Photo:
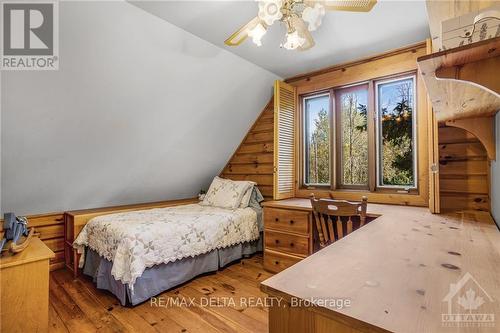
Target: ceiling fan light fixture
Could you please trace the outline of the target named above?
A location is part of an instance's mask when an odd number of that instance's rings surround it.
[[[262,44],[261,40],[267,31],[265,26],[261,23],[258,23],[256,26],[251,29],[249,29],[247,33],[249,37],[251,37],[253,42],[258,46],[261,46]]]
[[[295,30],[295,31],[287,33],[285,43],[282,44],[282,48],[283,47],[288,50],[294,50],[300,47],[305,44],[306,40],[306,39],[300,36],[297,30]]]
[[[247,37],[251,37],[256,45],[261,46],[262,44],[261,40],[269,27],[276,22],[282,23],[286,28],[287,33],[284,42],[279,46],[289,50],[298,50],[303,51],[311,49],[316,44],[311,32],[317,30],[321,24],[327,10],[334,10],[358,12],[369,12],[377,2],[377,0],[255,0],[258,4],[258,15],[231,35],[223,42],[229,46],[236,46],[241,44]]]
[[[264,21],[268,26],[272,25],[274,22],[280,20],[283,16],[282,11],[281,13],[281,8],[283,4],[282,0],[263,0],[258,2],[259,10],[258,15],[260,19]]]
[[[326,11],[323,5],[317,3],[312,7],[307,6],[302,13],[302,18],[307,24],[308,22],[308,30],[311,31],[315,31],[321,24]]]

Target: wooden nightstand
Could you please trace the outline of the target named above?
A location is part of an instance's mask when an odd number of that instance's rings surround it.
[[[314,252],[314,231],[312,223],[312,218],[311,207],[303,207],[290,200],[264,202],[264,268],[269,271],[277,273],[300,261]]]
[[[18,254],[4,253],[0,259],[1,292],[0,331],[5,332],[47,332],[48,328],[49,282],[49,260],[56,255],[38,238],[34,237],[30,242],[27,248]]]

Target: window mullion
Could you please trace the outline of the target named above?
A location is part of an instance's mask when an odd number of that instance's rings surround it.
[[[336,154],[338,149],[337,148],[337,142],[336,138],[338,131],[337,127],[338,119],[336,109],[335,94],[333,89],[330,90],[330,153],[330,159],[331,157],[330,166],[331,170],[330,171],[330,182],[332,191],[337,189],[337,182],[338,177],[337,172],[338,168],[337,167],[338,159]]]
[[[368,84],[368,112],[367,119],[368,141],[368,186],[370,192],[376,191],[377,164],[376,157],[376,144],[377,140],[376,135],[376,130],[375,128],[377,119],[376,115],[375,106],[375,97],[374,84],[372,79]]]

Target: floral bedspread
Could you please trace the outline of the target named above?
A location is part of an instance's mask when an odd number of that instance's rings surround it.
[[[82,254],[86,245],[113,263],[111,274],[117,280],[129,285],[131,291],[137,278],[141,276],[145,269],[159,264],[172,262],[183,258],[196,256],[213,250],[227,247],[237,244],[258,239],[259,235],[256,212],[250,208],[227,209],[195,204],[186,205],[113,214],[101,216],[92,219],[87,223],[72,245]]]

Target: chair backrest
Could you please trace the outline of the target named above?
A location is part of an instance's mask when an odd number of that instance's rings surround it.
[[[367,201],[367,197],[363,196],[361,202],[352,202],[344,200],[324,199],[316,199],[313,194],[311,197],[311,203],[313,210],[313,215],[320,242],[320,246],[323,247],[341,238],[362,226],[366,223]]]

